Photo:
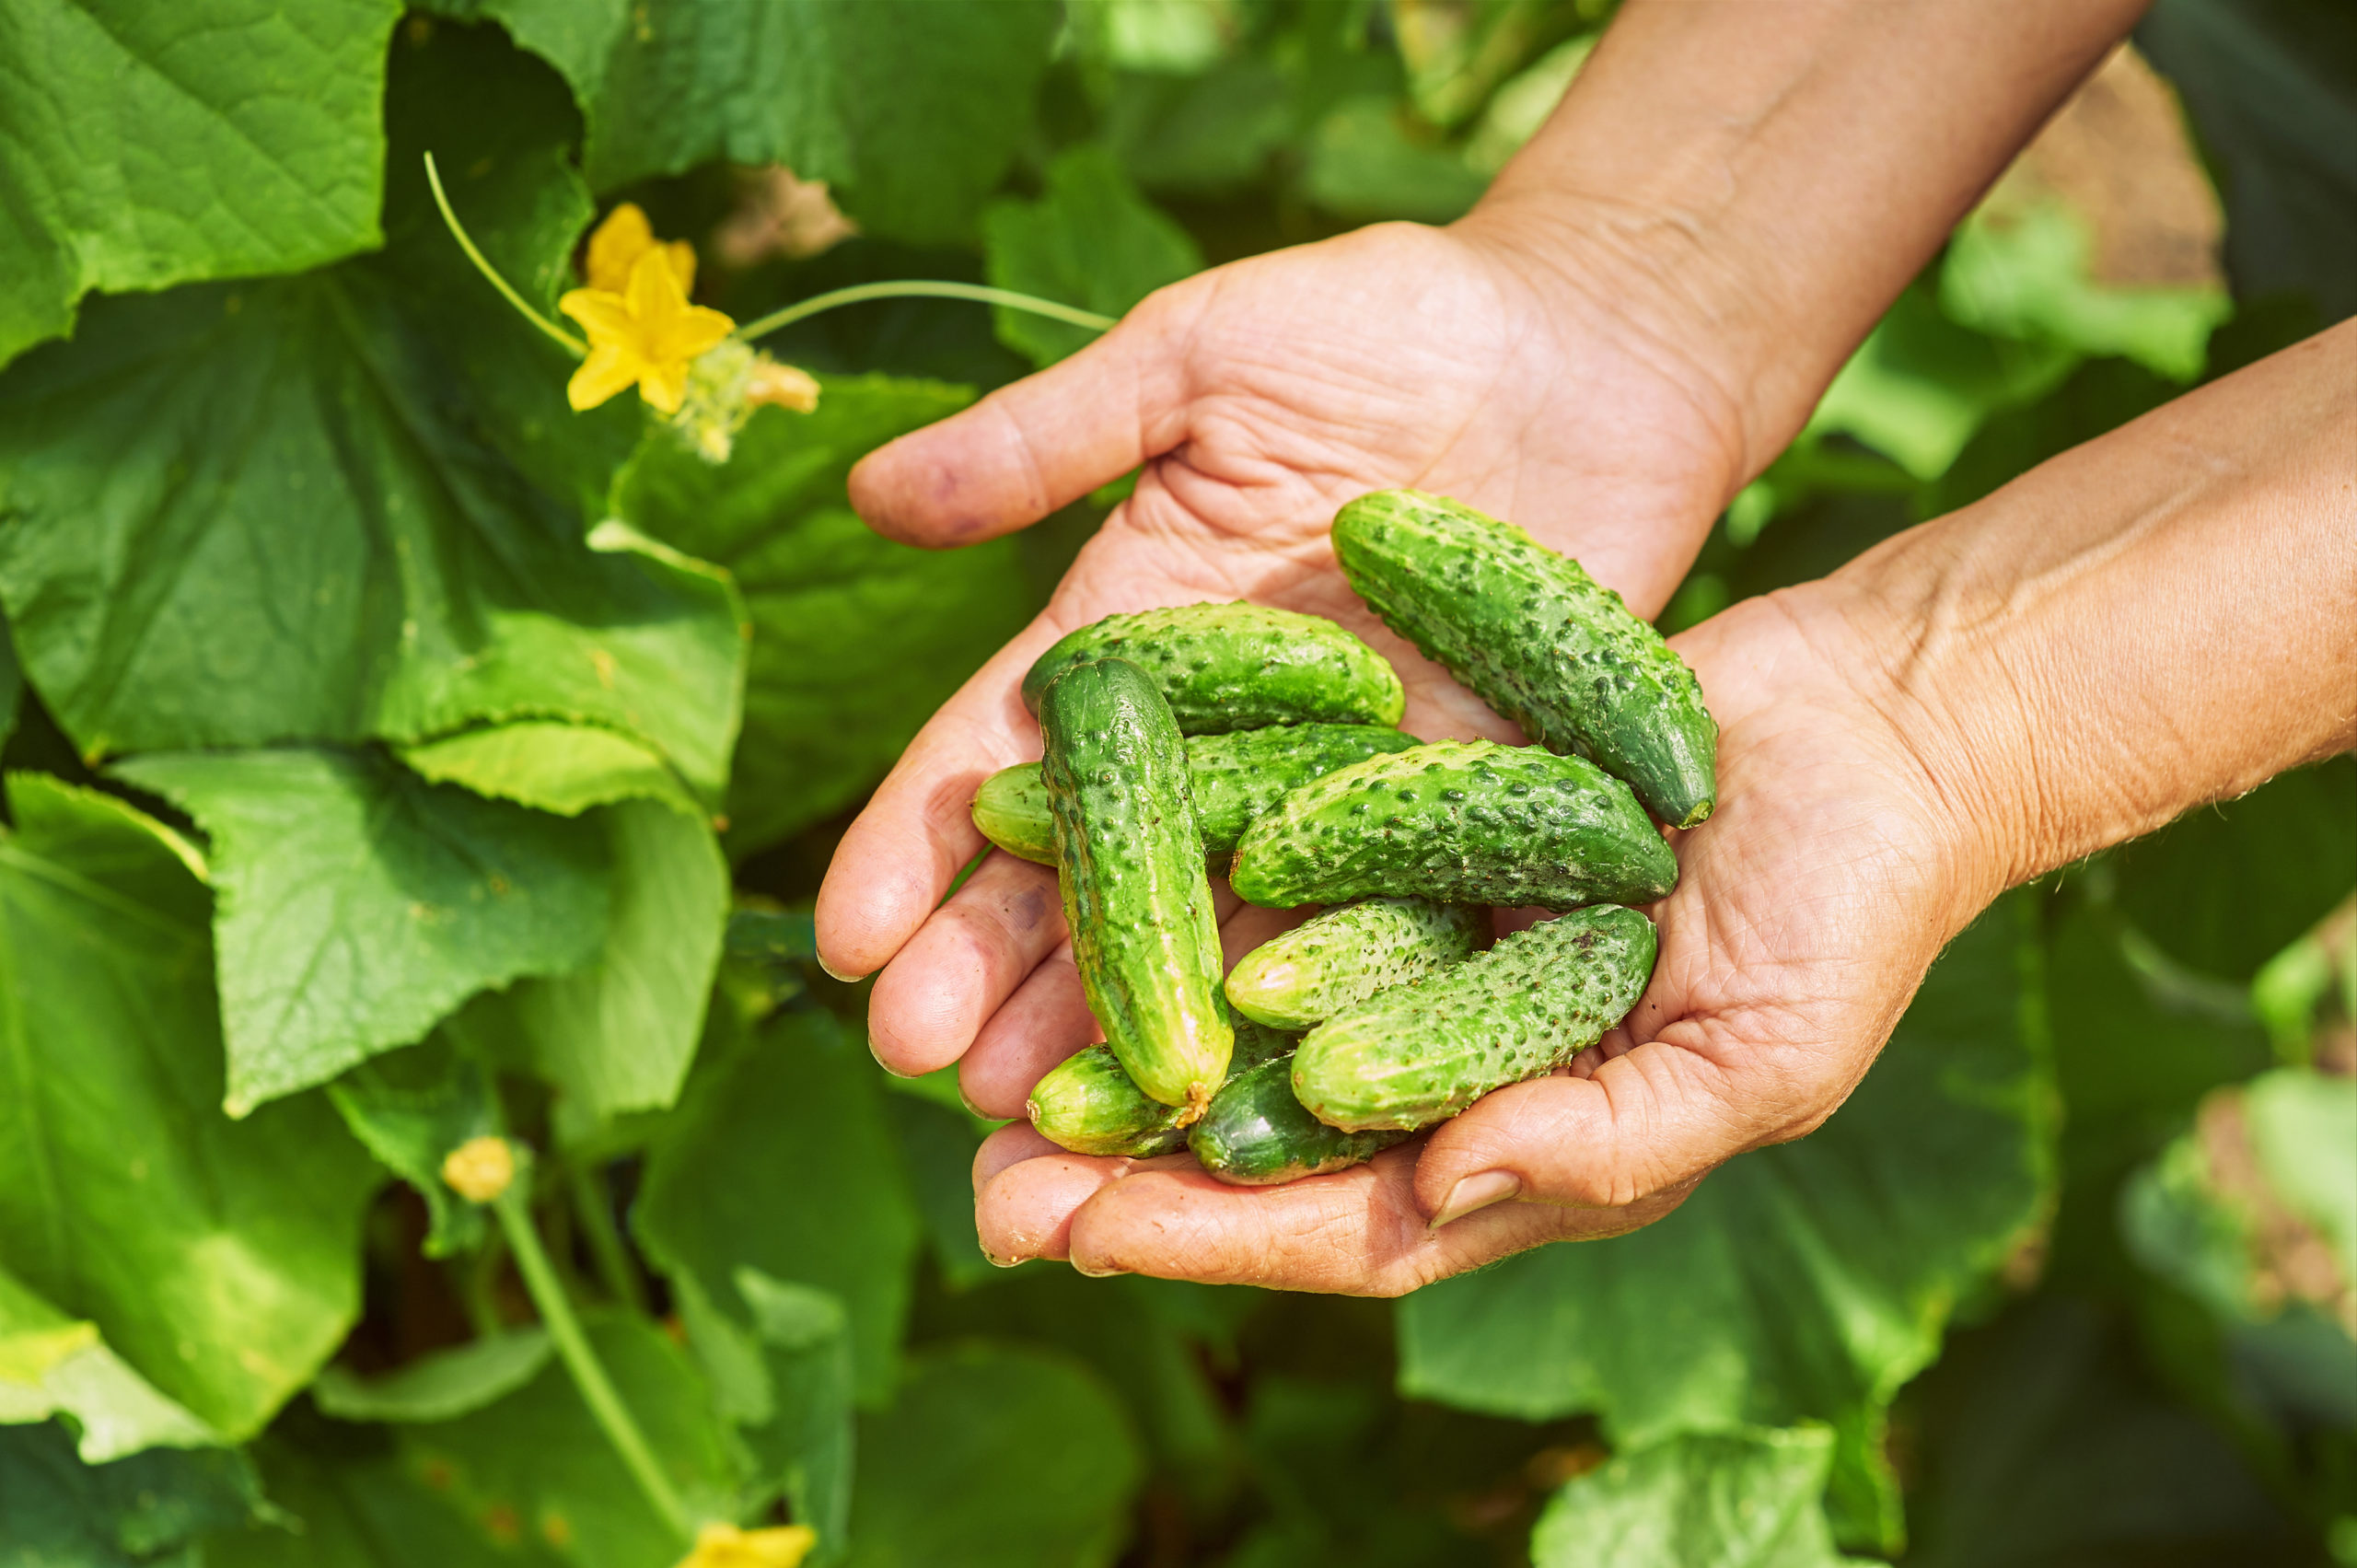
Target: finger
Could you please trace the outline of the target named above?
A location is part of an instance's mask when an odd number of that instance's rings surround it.
[[[1011,1210],[1022,1205],[1047,1224],[1056,1204],[1080,1200],[1056,1235],[1075,1267],[1093,1273],[1119,1272],[1313,1292],[1391,1295],[1548,1241],[1614,1235],[1651,1221],[1676,1205],[1676,1196],[1611,1214],[1531,1203],[1504,1203],[1438,1230],[1428,1225],[1413,1196],[1416,1147],[1408,1144],[1350,1170],[1269,1188],[1227,1187],[1196,1167],[1176,1161],[1085,1187],[1034,1173],[1030,1163],[1010,1167],[996,1179],[1000,1202]]]
[[[1023,1160],[1057,1155],[1063,1152],[1025,1122],[1015,1122],[993,1131],[979,1144],[972,1166],[972,1188],[977,1196],[1002,1170]]]
[[[971,677],[915,738],[838,845],[818,896],[815,915],[821,962],[838,978],[857,979],[883,968],[923,924],[958,874],[985,844],[970,818],[971,798],[982,781],[1002,767],[1039,757],[1039,727],[1018,699],[1020,674],[1069,627],[1051,608]]]
[[[1100,1036],[1086,1002],[1068,943],[1044,960],[985,1024],[959,1064],[959,1086],[966,1101],[984,1116],[1011,1118],[1025,1116],[1028,1095],[1042,1075]]]
[[[1065,929],[1054,870],[993,851],[958,890],[930,916],[877,978],[869,1004],[870,1047],[888,1069],[909,1076],[929,1072],[958,1061],[974,1042],[978,1032],[1050,952],[1065,940]]]
[[[1017,1152],[1047,1142],[1027,1127],[1010,1127],[993,1133],[976,1157],[979,1178],[986,1157],[1008,1161],[977,1187],[976,1225],[982,1249],[995,1262],[1007,1265],[1035,1258],[1065,1259],[1071,1216],[1092,1193],[1137,1169],[1189,1162],[1192,1156],[1181,1154],[1152,1161],[1076,1156],[1047,1144],[1043,1152],[1011,1158]]]
[[[1679,1188],[1757,1142],[1768,1129],[1744,1109],[1734,1073],[1695,1051],[1658,1040],[1595,1063],[1589,1075],[1553,1074],[1498,1089],[1434,1132],[1415,1175],[1418,1210],[1443,1225],[1476,1209],[1510,1199],[1591,1210],[1619,1209]]]
[[[1001,389],[958,414],[893,441],[865,458],[849,475],[854,509],[877,531],[906,543],[934,548],[968,545],[1026,526],[1132,470],[1178,442],[1183,430],[1181,351],[1189,311],[1177,296],[1153,296],[1090,346],[1044,371]]]

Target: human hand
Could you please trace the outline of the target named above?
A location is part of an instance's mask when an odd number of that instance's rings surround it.
[[[1061,633],[1117,610],[1234,597],[1331,616],[1359,632],[1397,662],[1410,689],[1405,727],[1426,737],[1513,732],[1373,619],[1336,572],[1328,528],[1341,502],[1373,489],[1411,484],[1446,493],[1522,522],[1650,612],[1668,596],[1747,459],[1711,364],[1646,322],[1671,319],[1636,283],[1615,292],[1606,263],[1550,229],[1545,266],[1504,222],[1438,230],[1395,224],[1215,270],[1158,294],[1083,354],[873,454],[852,477],[859,510],[885,533],[924,545],[966,544],[1016,528],[1144,462],[1137,487],[1082,553],[1041,617],[970,681],[922,732],[842,842],[818,902],[820,950],[835,973],[879,975],[869,1008],[872,1048],[895,1072],[923,1073],[962,1059],[965,1092],[981,1109],[1013,1116],[1039,1073],[1095,1036],[1066,959],[1050,963],[1065,936],[1051,872],[995,854],[940,909],[954,874],[983,846],[967,811],[976,787],[994,769],[1039,756],[1037,726],[1016,695],[1022,670]]]

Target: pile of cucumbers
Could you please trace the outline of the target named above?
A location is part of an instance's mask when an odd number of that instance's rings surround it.
[[[1056,867],[1085,994],[1106,1038],[1042,1077],[1027,1108],[1037,1130],[1062,1147],[1091,1155],[1155,1156],[1188,1147],[1221,1180],[1267,1185],[1351,1167],[1503,1086],[1552,1071],[1595,1042],[1635,1005],[1654,969],[1655,932],[1636,909],[1670,892],[1678,865],[1654,820],[1690,829],[1714,808],[1716,729],[1691,669],[1612,592],[1516,528],[1446,499],[1404,489],[1366,494],[1341,508],[1332,532],[1342,573],[1380,618],[1538,743],[1423,742],[1399,730],[1405,692],[1389,662],[1334,621],[1237,601],[1115,615],[1063,637],[1028,673],[1021,694],[1042,726],[1043,761],[993,774],[972,802],[976,826],[1006,853]],[[1248,903],[1327,908],[1224,970],[1209,877],[1217,867]],[[1489,905],[1568,912],[1493,943]]]

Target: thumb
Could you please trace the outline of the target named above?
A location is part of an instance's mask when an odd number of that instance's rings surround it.
[[[1031,524],[1177,445],[1184,433],[1182,350],[1186,336],[1181,286],[1151,296],[1097,341],[1069,358],[991,394],[957,415],[900,437],[866,456],[849,475],[854,509],[878,532],[906,543],[937,549],[972,544]]]
[[[1420,1158],[1414,1182],[1417,1204],[1435,1227],[1497,1202],[1518,1201],[1585,1208],[1620,1208],[1682,1188],[1757,1140],[1757,1131],[1733,1113],[1720,1067],[1693,1052],[1656,1040],[1604,1063],[1590,1078],[1560,1074],[1502,1087],[1434,1132]]]

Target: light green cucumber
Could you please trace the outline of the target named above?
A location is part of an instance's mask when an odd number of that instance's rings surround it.
[[[1677,882],[1677,858],[1627,786],[1582,758],[1481,741],[1439,741],[1348,766],[1295,789],[1247,829],[1230,868],[1230,886],[1245,900],[1271,907],[1339,902],[1373,896],[1419,896],[1445,902],[1565,909],[1596,902],[1645,903],[1666,894]]]
[[[1178,1108],[1152,1099],[1139,1089],[1107,1046],[1092,1045],[1047,1073],[1032,1089],[1025,1111],[1038,1132],[1066,1150],[1086,1155],[1144,1157],[1170,1153],[1187,1145],[1189,1134]],[[1297,1039],[1240,1018],[1235,1021],[1236,1044],[1228,1081],[1261,1064],[1288,1057]]]
[[[1114,615],[1069,633],[1044,653],[1026,675],[1021,691],[1026,705],[1037,714],[1050,683],[1074,664],[1109,657],[1123,658],[1144,670],[1162,691],[1182,733],[1195,735],[1308,722],[1396,726],[1404,709],[1404,690],[1393,668],[1357,636],[1328,619],[1241,602],[1204,603]]]
[[[1305,1030],[1384,989],[1408,981],[1470,956],[1491,933],[1488,910],[1408,898],[1375,899],[1326,911],[1248,953],[1226,976],[1225,992],[1231,1005],[1241,1015],[1278,1028]]]
[[[1378,994],[1310,1030],[1292,1058],[1291,1083],[1297,1098],[1320,1122],[1347,1131],[1412,1130],[1456,1114],[1495,1088],[1552,1071],[1595,1042],[1634,1006],[1651,976],[1656,947],[1654,927],[1638,911],[1592,905],[1503,938],[1486,953]]]
[[[1373,726],[1313,723],[1191,737],[1186,742],[1192,796],[1206,854],[1225,862],[1248,823],[1301,784],[1371,756],[1403,750],[1422,742],[1397,729]],[[1016,856],[1047,865],[1055,864],[1052,824],[1039,763],[1004,768],[984,781],[971,806],[972,820],[990,842]]]
[[[1716,728],[1693,672],[1654,630],[1573,560],[1545,548],[1518,528],[1443,497],[1400,489],[1364,495],[1342,507],[1332,530],[1337,557],[1349,582],[1384,621],[1541,745],[1589,758],[1628,783],[1652,813],[1675,827],[1694,827],[1714,809]]]
[[[1298,1102],[1292,1088],[1290,1061],[1282,1057],[1232,1076],[1214,1098],[1204,1116],[1185,1137],[1205,1170],[1223,1181],[1237,1185],[1271,1185],[1339,1170],[1360,1164],[1411,1134],[1404,1131],[1345,1132],[1320,1122]]]
[[[1219,981],[1225,967],[1190,787],[1186,751],[1167,703],[1145,673],[1120,659],[1074,665],[1051,684],[1039,709],[1044,748],[1042,775],[1050,796],[1062,901],[1084,992],[1112,1053],[1147,1097],[1182,1109],[1184,1121],[1195,1120],[1226,1074],[1234,1038]]]

